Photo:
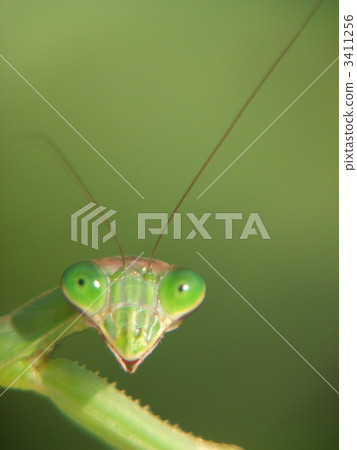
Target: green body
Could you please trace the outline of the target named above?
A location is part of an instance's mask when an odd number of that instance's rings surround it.
[[[178,268],[160,261],[152,261],[151,268],[147,259],[127,258],[124,267],[120,258],[107,258],[99,260],[74,264],[67,269],[63,275],[60,289],[56,288],[29,302],[19,309],[0,319],[0,384],[6,388],[2,395],[10,388],[33,390],[47,396],[70,418],[115,448],[140,449],[198,449],[221,448],[219,444],[211,443],[187,434],[156,417],[99,377],[69,361],[56,359],[48,361],[49,354],[64,337],[92,326],[96,328],[125,370],[133,372],[143,360],[155,347],[166,332],[178,326],[186,316],[199,306],[205,295],[205,285],[200,276],[187,269]],[[233,445],[226,448],[238,448]]]
[[[89,327],[79,316],[78,312],[67,302],[60,288],[56,288],[32,300],[14,312],[0,319],[0,385],[7,387],[19,376],[13,387],[27,389],[36,386],[40,389],[41,384],[38,379],[37,368],[60,340],[72,333]],[[47,352],[42,355],[40,354],[48,348]],[[36,358],[36,363],[31,365]]]
[[[34,390],[51,399],[61,411],[81,426],[114,448],[127,449],[158,449],[197,450],[227,448],[238,449],[238,447],[215,444],[182,432],[178,427],[171,426],[154,415],[101,378],[71,361],[60,359],[48,360],[48,354],[61,339],[76,331],[80,331],[88,327],[87,321],[73,308],[64,295],[61,288],[56,288],[29,302],[21,308],[0,319],[0,385],[19,389]]]

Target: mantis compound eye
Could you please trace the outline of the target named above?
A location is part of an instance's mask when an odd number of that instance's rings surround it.
[[[159,296],[162,307],[169,316],[174,319],[178,319],[194,311],[202,302],[204,298],[206,289],[205,283],[201,276],[188,269],[179,268],[168,272],[162,280],[159,287]]]
[[[107,278],[104,273],[95,263],[89,262],[80,262],[72,265],[67,268],[64,273],[61,280],[61,287],[64,294],[70,303],[78,309],[86,312],[87,315],[95,314],[97,312],[103,307],[106,302],[108,283]]]

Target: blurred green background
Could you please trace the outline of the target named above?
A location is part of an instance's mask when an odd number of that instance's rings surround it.
[[[172,240],[172,235],[164,238],[155,257],[195,269],[207,280],[208,292],[203,306],[161,344],[134,375],[125,375],[94,330],[70,337],[53,354],[79,361],[113,381],[165,419],[207,439],[239,444],[248,449],[337,449],[338,395],[196,254],[197,250],[333,385],[338,386],[337,296],[338,292],[338,171],[337,156],[338,67],[336,62],[216,184],[197,201],[196,197],[338,56],[338,3],[327,0],[260,92],[185,202],[180,212],[242,212],[244,221],[235,223],[233,240],[224,240],[223,221],[208,220],[207,229],[214,239]],[[99,202],[118,211],[118,229],[127,255],[149,254],[155,239],[137,240],[137,213],[171,211],[193,177],[259,79],[311,9],[313,1],[204,0],[158,1],[47,1],[1,0],[1,54],[117,169],[144,195],[145,201],[129,188],[10,67],[0,60],[1,98],[1,314],[7,313],[37,295],[57,285],[64,268],[75,261],[114,255],[119,253],[111,240],[96,251],[70,241],[70,215],[88,202],[54,156],[43,147],[16,149],[13,143],[28,135],[47,134],[67,155]],[[0,400],[0,448],[62,449],[75,448],[100,449],[104,446],[72,424],[45,399],[30,393],[8,391]],[[255,235],[246,240],[238,239],[249,213],[258,211],[271,237],[270,241]],[[185,233],[191,229],[185,221]]]

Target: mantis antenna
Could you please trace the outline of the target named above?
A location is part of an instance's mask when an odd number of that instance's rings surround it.
[[[193,179],[169,217],[166,223],[157,239],[150,256],[148,267],[150,268],[154,254],[174,215],[178,210],[192,188],[202,173],[216,153],[220,148],[233,129],[236,124],[246,109],[260,89],[264,83],[269,77],[273,71],[297,39],[304,28],[313,16],[321,4],[323,0],[318,0],[313,7],[295,33],[284,48],[265,73],[259,82],[249,96],[214,148]]]
[[[40,137],[31,138],[21,141],[19,145],[24,146],[32,145],[38,143],[43,143],[48,145],[55,153],[68,171],[71,176],[74,180],[79,186],[82,190],[84,194],[91,202],[95,204],[99,213],[108,227],[110,232],[111,232],[118,248],[120,252],[124,268],[126,262],[124,253],[118,235],[112,231],[111,227],[109,222],[104,215],[97,202],[81,178],[78,173],[69,161],[61,150],[56,146],[52,140],[45,136],[38,136]]]

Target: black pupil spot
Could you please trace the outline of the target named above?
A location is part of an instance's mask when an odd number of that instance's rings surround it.
[[[178,290],[179,292],[183,292],[185,290],[184,287],[186,285],[181,285],[178,287]]]
[[[78,284],[79,286],[83,286],[85,284],[85,280],[83,278],[79,278],[81,279],[78,279]]]

